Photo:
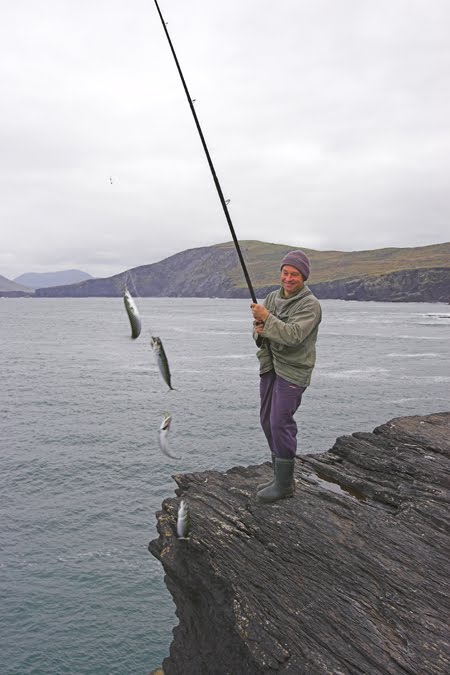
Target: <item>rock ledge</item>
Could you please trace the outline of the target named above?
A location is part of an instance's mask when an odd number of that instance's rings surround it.
[[[149,549],[163,564],[166,584],[175,601],[179,623],[162,671],[167,675],[248,675],[264,673],[317,674],[369,673],[374,674],[450,673],[448,565],[449,558],[449,484],[450,412],[418,417],[396,418],[370,432],[341,437],[327,454],[301,456],[296,464],[297,495],[273,505],[261,505],[254,499],[255,485],[271,476],[270,464],[232,468],[224,474],[213,471],[175,476],[178,499],[166,499],[157,515],[159,538],[149,543]],[[175,525],[180,496],[188,501],[193,531],[189,540],[176,539]]]

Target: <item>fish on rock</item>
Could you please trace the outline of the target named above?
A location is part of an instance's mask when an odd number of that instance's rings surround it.
[[[189,535],[190,529],[190,518],[188,506],[186,502],[182,500],[179,507],[178,512],[176,529],[178,538],[183,539],[187,539]]]
[[[164,380],[170,389],[173,390],[171,383],[171,375],[167,357],[161,340],[159,337],[155,337],[151,336],[151,346],[155,355],[156,361],[161,374]]]
[[[181,459],[181,458],[172,454],[169,449],[168,445],[168,441],[167,437],[170,430],[170,426],[172,421],[172,416],[167,411],[164,415],[162,422],[159,429],[159,445],[162,452],[167,456],[173,459]]]
[[[131,337],[135,339],[140,336],[141,330],[141,320],[135,302],[127,288],[125,288],[124,295],[123,297],[126,310],[130,322],[131,330]]]

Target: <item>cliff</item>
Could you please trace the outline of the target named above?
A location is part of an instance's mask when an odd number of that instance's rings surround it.
[[[1,275],[0,276],[0,297],[24,297],[29,296],[34,293],[34,290],[31,288],[11,280]]]
[[[432,269],[424,269],[404,270],[383,275],[365,276],[361,278],[345,279],[311,285],[312,290],[318,298],[329,298],[351,300],[400,302],[450,302],[450,268],[434,268]]]
[[[224,474],[214,471],[175,476],[178,498],[167,499],[157,515],[159,538],[149,543],[149,549],[163,564],[166,584],[174,600],[179,621],[170,650],[162,665],[165,675],[255,675],[264,673],[321,674],[369,673],[373,675],[427,673],[436,675],[450,672],[448,620],[449,495],[450,413],[394,419],[371,432],[339,437],[332,449],[323,454],[300,456],[296,466],[297,495],[273,505],[261,505],[254,499],[255,485],[271,475],[270,464],[233,468]],[[181,496],[189,503],[192,531],[188,541],[175,538],[176,513]]]
[[[337,298],[342,299],[446,302],[450,301],[450,244],[443,244],[405,249],[382,249],[350,252],[305,250],[311,259],[312,271],[308,284],[319,298]],[[121,295],[127,283],[133,294],[143,297],[203,297],[248,298],[249,294],[233,243],[227,243],[183,251],[156,263],[140,266],[108,278],[87,280],[76,284],[36,289],[36,297],[112,297]],[[242,241],[241,246],[255,293],[260,299],[279,285],[279,264],[284,255],[295,247],[256,241]]]

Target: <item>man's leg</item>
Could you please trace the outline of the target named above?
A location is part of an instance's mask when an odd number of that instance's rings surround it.
[[[274,461],[274,481],[256,493],[258,500],[267,503],[275,502],[281,499],[293,496],[295,488],[294,477],[294,467],[297,443],[296,445],[297,426],[293,416],[300,405],[305,388],[288,382],[277,375],[273,385],[270,423],[271,437],[275,456]]]
[[[260,376],[260,422],[268,443],[270,449],[272,453],[274,452],[271,428],[271,413],[273,388],[276,376],[274,370],[272,370]]]
[[[260,376],[260,399],[261,403],[260,412],[260,421],[271,451],[272,463],[274,469],[274,464],[275,456],[273,452],[272,441],[272,436],[270,426],[270,416],[273,385],[275,381],[275,374],[273,370]],[[274,479],[273,477],[268,481],[257,485],[257,491],[265,488],[269,486],[273,483]]]
[[[277,458],[292,459],[295,457],[297,448],[297,425],[294,418],[294,414],[298,409],[301,403],[303,394],[306,388],[289,382],[277,375],[274,382],[273,387],[271,406],[270,423],[271,436],[273,447],[273,451]]]

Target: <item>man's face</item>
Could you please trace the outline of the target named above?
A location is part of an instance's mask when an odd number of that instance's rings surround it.
[[[304,281],[303,277],[299,270],[292,266],[288,265],[283,265],[281,272],[281,285],[284,291],[285,296],[289,297],[295,294],[303,287]]]

